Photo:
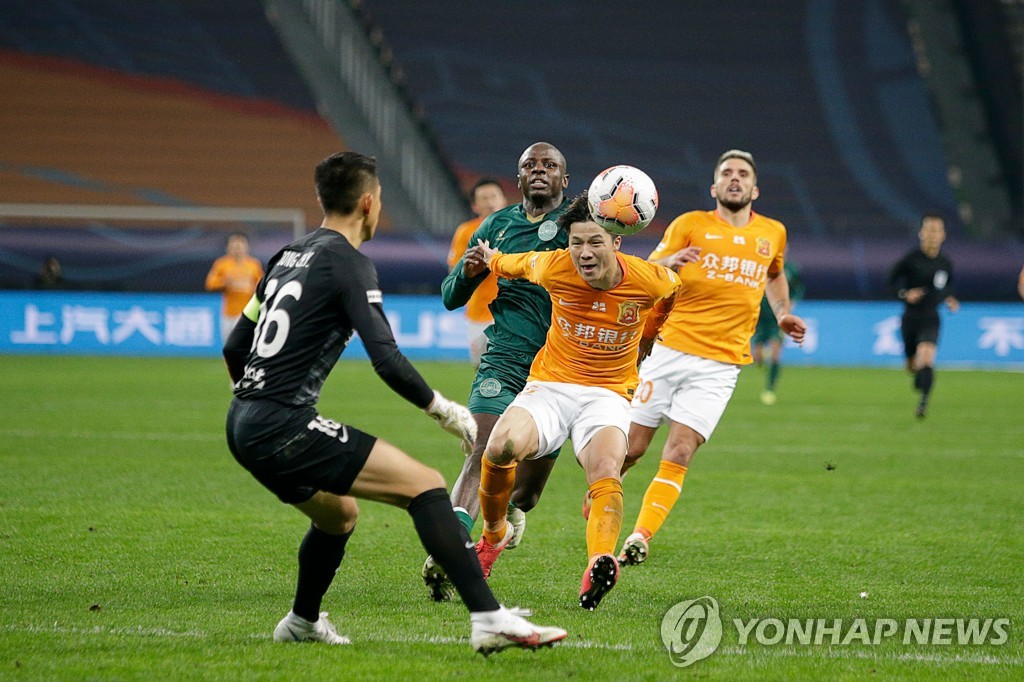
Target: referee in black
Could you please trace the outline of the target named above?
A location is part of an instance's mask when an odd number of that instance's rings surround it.
[[[904,342],[908,370],[914,374],[914,388],[921,393],[915,414],[920,419],[926,416],[929,396],[934,383],[934,367],[940,328],[939,305],[944,302],[951,312],[957,312],[959,304],[954,295],[953,262],[940,251],[946,236],[944,219],[940,214],[928,213],[921,217],[919,235],[920,247],[906,254],[891,270],[888,287],[905,303],[901,329]]]
[[[467,408],[449,401],[431,388],[398,349],[384,313],[375,265],[357,249],[374,235],[381,211],[381,190],[375,159],[351,151],[326,157],[316,168],[314,183],[324,219],[320,228],[280,250],[271,260],[255,294],[225,344],[224,354],[235,389],[227,420],[227,445],[237,461],[283,502],[292,505],[312,520],[298,551],[298,580],[292,609],[276,626],[273,638],[279,642],[308,641],[349,644],[319,608],[339,566],[358,517],[357,497],[406,508],[426,550],[442,565],[471,613],[471,646],[484,655],[510,646],[537,648],[564,639],[566,632],[558,628],[536,626],[498,603],[486,583],[468,533],[456,517],[440,474],[388,443],[354,427],[319,415],[316,407],[322,385],[355,332],[359,334],[377,374],[392,390],[422,409],[471,449],[476,435],[475,423]],[[360,404],[360,386],[347,386],[350,405]],[[365,594],[352,594],[350,598],[374,609]]]

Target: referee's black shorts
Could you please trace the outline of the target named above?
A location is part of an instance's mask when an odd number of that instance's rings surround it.
[[[252,401],[233,399],[228,412],[226,430],[228,446],[237,461],[283,502],[293,504],[304,502],[320,490],[345,496],[363,467],[376,441],[375,437],[348,426],[320,416],[314,407],[293,408],[269,401]]]
[[[906,357],[911,358],[915,355],[918,344],[929,342],[937,345],[940,331],[940,319],[937,312],[920,313],[908,311],[903,314],[901,328]]]

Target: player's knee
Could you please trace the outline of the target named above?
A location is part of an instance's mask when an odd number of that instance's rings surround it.
[[[342,498],[342,502],[329,517],[320,516],[314,521],[314,525],[323,532],[332,535],[343,535],[353,531],[359,516],[359,507],[352,498]]]
[[[481,459],[483,458],[487,445],[487,440],[481,440],[478,436],[478,440],[474,443],[474,447],[472,452],[466,459],[471,462],[472,465],[479,468]]]
[[[431,468],[427,468],[422,481],[425,486],[424,490],[429,490],[439,488],[446,488],[446,483],[442,474],[438,471]]]
[[[621,475],[620,473],[623,467],[624,459],[613,457],[593,457],[587,463],[586,470],[588,480],[592,482],[607,478],[619,479]]]
[[[489,461],[495,464],[504,466],[512,463],[520,459],[519,454],[520,446],[512,435],[507,433],[493,434],[488,443],[484,454]]]
[[[680,442],[678,443],[666,444],[663,454],[663,459],[673,462],[682,466],[689,466],[697,447],[695,444],[688,442]]]
[[[461,469],[460,478],[466,476],[471,476],[478,477],[481,467],[481,461],[483,454],[483,450],[482,447],[479,451],[475,451],[465,457]]]
[[[624,464],[624,469],[628,469],[637,463],[643,457],[647,450],[648,442],[642,442],[638,439],[636,440],[630,440],[625,457]]]
[[[330,531],[324,531],[336,535],[343,535],[352,532],[356,525],[359,515],[358,508],[355,508],[355,510],[344,518]]]

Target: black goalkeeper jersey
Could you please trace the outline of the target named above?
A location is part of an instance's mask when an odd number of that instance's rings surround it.
[[[425,408],[433,398],[432,390],[399,350],[383,310],[376,270],[371,260],[353,247],[347,239],[336,231],[321,228],[285,247],[270,260],[264,277],[257,286],[256,294],[260,307],[251,347],[245,361],[244,374],[235,384],[234,393],[240,399],[273,401],[292,406],[310,406],[317,402],[323,384],[354,333],[358,333],[377,373],[392,389],[419,407]]]
[[[954,295],[952,262],[941,252],[933,259],[919,249],[915,249],[903,257],[892,269],[889,279],[889,287],[895,293],[923,286],[925,294],[918,302],[913,304],[906,302],[906,311],[912,313],[926,313],[937,314],[937,307],[948,297]]]

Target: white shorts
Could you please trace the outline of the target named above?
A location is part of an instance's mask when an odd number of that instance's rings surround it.
[[[488,344],[488,339],[484,331],[494,323],[492,322],[476,322],[467,320],[467,338],[471,364],[474,368],[479,367],[482,355],[486,351]]]
[[[639,375],[640,382],[631,404],[630,418],[632,422],[655,429],[667,419],[690,427],[708,441],[715,429],[734,391],[740,370],[738,365],[719,362],[677,351],[661,344],[655,344],[652,353],[641,365]]]
[[[627,400],[609,389],[554,382],[530,381],[509,405],[526,409],[533,418],[539,433],[539,449],[534,459],[556,452],[567,439],[571,438],[577,457],[600,429],[611,426],[620,429],[628,438],[629,422],[629,404]]]

